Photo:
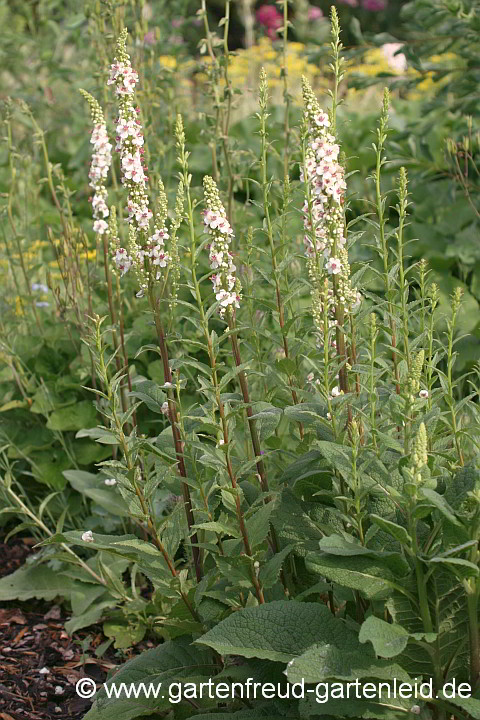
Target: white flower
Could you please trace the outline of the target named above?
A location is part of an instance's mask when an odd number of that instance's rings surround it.
[[[428,390],[424,390],[424,389],[419,392],[419,397],[422,399],[426,399],[429,397],[429,393]]]
[[[49,292],[49,288],[45,285],[41,283],[33,283],[31,287],[32,291],[40,291],[44,293],[48,293]]]
[[[330,421],[332,420],[332,417],[330,412],[327,412],[326,419]]]
[[[88,530],[82,534],[81,538],[83,542],[94,542],[94,540],[92,531]]]
[[[132,260],[125,248],[119,248],[116,253],[113,259],[116,265],[122,276],[129,270],[132,264]]]
[[[61,686],[57,685],[56,687],[55,685],[55,695],[60,695],[64,694],[64,690]]]
[[[93,227],[94,232],[97,233],[101,235],[105,233],[108,229],[108,224],[102,219],[98,220],[95,220]]]
[[[343,394],[343,392],[338,386],[334,386],[331,391],[331,397],[334,398],[339,396]]]
[[[165,415],[167,415],[169,410],[169,405],[167,401],[166,401],[162,404],[161,408],[161,412]]]
[[[311,383],[314,379],[314,373],[312,372],[307,375],[307,381]]]
[[[338,258],[330,257],[326,264],[326,269],[329,274],[339,274],[342,268],[340,260]]]
[[[44,667],[38,670],[39,674],[45,675],[50,673],[50,670],[46,667]]]
[[[330,122],[328,118],[328,114],[322,111],[316,115],[314,119],[317,126],[326,128],[330,127]]]
[[[418,715],[421,713],[421,709],[419,705],[413,705],[410,710],[411,713],[414,714]]]
[[[381,47],[385,58],[392,69],[398,73],[402,73],[406,71],[407,67],[407,61],[405,55],[402,53],[396,53],[404,46],[400,43],[385,43]]]
[[[118,483],[117,482],[114,478],[108,478],[104,480],[104,484],[107,486],[114,486]]]
[[[165,388],[169,388],[173,387],[172,383],[168,381],[164,383],[163,387]]]

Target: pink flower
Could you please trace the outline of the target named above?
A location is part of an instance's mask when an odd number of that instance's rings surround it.
[[[269,32],[274,31],[283,25],[283,17],[273,5],[262,5],[256,12],[256,16],[257,22],[265,27]]]
[[[321,9],[315,6],[310,6],[308,12],[308,20],[311,21],[315,21],[320,19],[323,17],[323,13]]]
[[[373,12],[377,12],[381,11],[385,9],[387,5],[387,0],[362,0],[362,6],[365,10]]]

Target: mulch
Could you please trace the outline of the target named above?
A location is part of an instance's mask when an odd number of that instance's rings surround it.
[[[68,613],[62,606],[36,600],[25,602],[4,602],[0,610],[0,720],[80,720],[90,708],[92,700],[79,698],[75,691],[75,683],[84,676],[96,680],[97,688],[106,680],[107,673],[127,659],[116,657],[116,652],[111,646],[99,659],[95,654],[95,649],[106,640],[100,625],[92,626],[74,634],[73,639],[65,632],[64,623],[68,618]],[[0,542],[0,577],[10,574],[20,567],[31,551],[35,541],[30,538],[14,538],[7,544]],[[132,656],[154,643],[145,642],[133,649]],[[81,645],[84,640],[88,650],[83,652]]]

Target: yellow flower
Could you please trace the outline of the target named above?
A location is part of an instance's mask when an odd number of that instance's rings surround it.
[[[161,55],[158,59],[160,64],[164,67],[170,69],[176,69],[177,67],[177,61],[175,57],[168,55]]]

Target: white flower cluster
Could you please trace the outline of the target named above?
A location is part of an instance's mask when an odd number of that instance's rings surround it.
[[[305,165],[301,173],[301,179],[309,185],[309,191],[303,208],[305,233],[304,239],[313,289],[313,313],[315,324],[322,337],[324,330],[324,306],[326,302],[329,328],[335,326],[335,305],[339,302],[343,304],[345,312],[353,312],[360,306],[361,296],[351,284],[345,233],[344,202],[346,187],[343,168],[339,161],[340,148],[333,133],[329,130],[331,126],[329,116],[320,107],[308,82],[303,79],[303,93],[305,113],[308,124],[308,145],[306,150]],[[324,262],[320,273],[318,259],[323,256]]]
[[[82,89],[80,92],[89,104],[93,125],[90,142],[94,146],[89,174],[89,185],[95,192],[91,199],[92,205],[92,214],[94,219],[93,228],[95,233],[102,235],[108,230],[108,225],[105,220],[109,215],[107,200],[108,195],[105,183],[112,161],[112,145],[109,141],[106,125],[101,107],[94,97]]]
[[[219,304],[219,313],[223,317],[228,307],[239,308],[240,294],[240,284],[235,275],[236,267],[233,262],[233,257],[230,247],[230,243],[233,236],[233,230],[227,219],[225,209],[220,200],[218,189],[214,181],[210,176],[205,176],[204,181],[204,195],[207,208],[203,213],[203,218],[206,231],[211,235],[211,241],[208,246],[209,252],[210,267],[217,272],[211,276],[215,296]]]
[[[165,249],[165,240],[170,237],[166,226],[159,228],[155,225],[153,235],[149,237],[149,241],[144,252],[145,256],[149,257],[153,265],[157,267],[156,280],[159,280],[161,276],[160,268],[166,268],[171,259],[170,254]]]
[[[121,278],[126,274],[132,265],[132,259],[129,255],[126,249],[121,247],[117,249],[113,258],[117,269],[120,273]]]
[[[90,181],[90,185],[95,191],[92,201],[92,211],[94,219],[94,223],[93,228],[96,233],[102,234],[107,230],[108,226],[105,219],[109,214],[109,210],[107,204],[107,192],[104,182],[108,174],[112,159],[112,145],[109,141],[105,123],[101,123],[94,126],[90,141],[94,147],[89,175]]]
[[[310,141],[308,145],[305,165],[306,179],[310,184],[313,197],[311,204],[311,220],[307,200],[304,206],[304,226],[311,233],[304,236],[307,256],[313,257],[316,253],[323,253],[327,260],[326,269],[329,274],[338,274],[341,270],[341,259],[331,256],[335,245],[337,251],[345,246],[343,207],[344,194],[346,187],[343,168],[338,161],[340,148],[332,134],[328,132],[330,122],[326,113],[309,102],[306,107],[309,118]],[[316,252],[311,235],[315,234]],[[302,168],[301,179],[305,181],[305,175]]]
[[[127,207],[128,221],[134,226],[135,230],[148,235],[149,227],[153,214],[149,207],[149,200],[147,192],[148,175],[144,159],[144,140],[141,123],[138,119],[139,109],[134,107],[132,100],[139,75],[131,68],[130,57],[125,50],[127,33],[123,31],[120,35],[117,45],[117,55],[111,67],[108,85],[114,84],[116,93],[119,98],[119,110],[116,127],[116,143],[115,150],[119,152],[122,176],[122,182],[127,189],[128,195]],[[122,252],[119,258],[124,268],[122,275],[134,263],[140,280],[143,276],[143,258],[150,252],[135,240],[130,250],[130,264],[125,264]],[[141,287],[146,288],[146,282],[141,281]]]

